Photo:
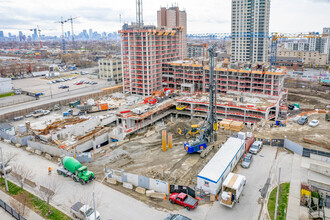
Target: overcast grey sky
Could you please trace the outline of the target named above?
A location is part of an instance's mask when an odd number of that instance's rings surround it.
[[[135,21],[135,0],[0,0],[0,30],[4,31],[6,36],[10,32],[17,35],[20,29],[26,34],[30,34],[29,28],[35,28],[38,24],[43,34],[50,35],[60,35],[61,31],[60,24],[56,23],[62,15],[65,19],[71,16],[79,16],[74,25],[75,33],[81,32],[82,30],[91,28],[99,32],[111,32],[116,31],[120,28],[119,21],[119,15],[122,14],[122,21],[128,22]],[[158,0],[143,0],[143,11],[145,24],[156,24],[157,15],[156,11],[162,6],[171,6],[173,3],[178,4],[181,9],[185,9],[187,13],[188,25],[187,29],[189,33],[229,33],[231,26],[230,22],[231,18],[231,0],[178,0],[174,1]],[[330,27],[330,0],[271,0],[270,32],[293,33],[299,32],[320,31],[321,33],[323,27]],[[70,24],[65,24],[65,31],[71,31]]]

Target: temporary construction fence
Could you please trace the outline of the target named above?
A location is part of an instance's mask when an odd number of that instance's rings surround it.
[[[187,194],[194,198],[196,198],[196,195],[195,190],[187,186],[177,185],[170,185],[170,193],[180,193],[182,192]]]
[[[24,217],[19,214],[18,213],[18,212],[6,203],[0,198],[0,206],[13,217],[18,220],[27,220]]]
[[[287,139],[285,139],[285,145],[284,147],[299,155],[303,155],[303,147],[300,145],[294,142]]]
[[[140,187],[151,190],[154,190],[155,192],[164,193],[169,196],[169,190],[170,186],[168,182],[156,179],[146,177],[121,171],[108,168],[105,168],[105,177],[113,178],[122,183],[129,183],[135,186],[136,187]]]
[[[322,151],[306,148],[288,139],[272,139],[254,138],[258,141],[261,141],[264,145],[268,145],[278,147],[283,147],[299,155],[310,158],[326,162],[330,162],[330,153]]]
[[[13,143],[16,144],[20,144],[21,146],[25,146],[27,145],[27,141],[33,139],[33,136],[25,136],[21,137],[16,135],[11,135],[7,133],[0,131],[0,134],[1,138],[8,140],[9,140]]]

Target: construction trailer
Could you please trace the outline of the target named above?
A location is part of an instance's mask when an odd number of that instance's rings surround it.
[[[197,177],[197,188],[214,195],[216,195],[220,192],[221,188],[223,182],[227,176],[235,167],[241,158],[244,154],[245,150],[245,142],[238,138],[230,137],[225,143],[213,157],[205,166],[202,170]]]

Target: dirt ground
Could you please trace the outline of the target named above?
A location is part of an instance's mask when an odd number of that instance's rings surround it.
[[[327,105],[330,105],[330,94],[325,92],[316,91],[308,89],[290,89],[289,92],[288,96],[288,100],[291,104],[295,102],[301,104],[302,107],[313,108],[319,109],[318,108],[324,109]],[[329,90],[330,92],[330,87]]]
[[[88,167],[97,173],[103,174],[103,168],[105,167],[115,169],[123,169],[128,172],[162,180],[170,182],[172,184],[185,185],[192,186],[196,184],[196,176],[204,166],[213,156],[219,147],[220,143],[225,141],[229,135],[218,134],[218,138],[214,148],[205,158],[201,158],[199,154],[187,154],[183,146],[187,139],[175,133],[177,123],[171,125],[156,127],[154,130],[152,129],[131,138],[130,141],[115,149],[104,153],[104,156],[99,158]],[[169,131],[173,131],[173,147],[164,152],[162,151],[161,132],[164,128]],[[201,121],[195,120],[193,121],[181,121],[178,123],[195,124]],[[146,134],[152,134],[146,138]]]
[[[324,112],[319,114],[311,114],[308,120],[309,122],[314,119],[316,119],[320,122],[318,126],[314,128],[309,126],[308,123],[304,125],[300,125],[297,123],[289,120],[285,127],[273,127],[271,128],[267,126],[263,128],[257,128],[253,133],[258,137],[270,139],[274,139],[278,138],[281,139],[286,136],[289,140],[293,141],[307,148],[330,152],[330,126],[330,122],[326,121]],[[303,138],[307,138],[325,144],[329,147],[328,149],[314,145],[303,142]]]

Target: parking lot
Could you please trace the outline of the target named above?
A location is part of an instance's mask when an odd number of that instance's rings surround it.
[[[43,96],[48,96],[58,94],[68,90],[70,91],[79,89],[87,87],[93,87],[93,86],[106,83],[106,81],[104,80],[97,79],[92,78],[91,80],[89,75],[67,75],[69,76],[65,76],[50,80],[41,78],[29,78],[13,80],[14,89],[15,88],[19,88],[24,91],[36,93],[42,93],[45,95]],[[95,84],[89,84],[83,83],[78,85],[74,84],[80,81],[84,81],[95,82]],[[63,78],[68,79],[73,77],[77,77],[70,80],[64,81],[60,79]],[[57,80],[60,82],[50,84],[49,82],[54,81]],[[59,88],[59,86],[68,86],[68,89],[67,87],[63,89]]]

